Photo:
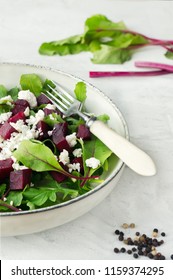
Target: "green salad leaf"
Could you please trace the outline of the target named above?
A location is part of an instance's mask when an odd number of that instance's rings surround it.
[[[74,91],[76,96],[76,99],[80,101],[80,102],[84,102],[87,96],[86,93],[86,84],[83,82],[78,82],[75,87]]]
[[[2,85],[0,85],[0,98],[5,97],[7,95],[7,91],[5,87]]]
[[[41,142],[37,141],[23,140],[25,141],[22,141],[18,149],[17,150],[13,152],[14,157],[20,162],[27,167],[33,170],[38,172],[49,171],[57,171],[65,173],[65,172],[61,166],[58,162],[55,156],[51,150]]]
[[[29,90],[37,96],[39,96],[42,90],[43,86],[42,82],[39,76],[35,74],[23,74],[20,79],[20,84],[22,89],[25,90]]]

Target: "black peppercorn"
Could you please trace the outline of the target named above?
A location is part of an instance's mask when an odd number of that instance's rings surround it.
[[[173,255],[172,253],[171,258],[173,261]]]
[[[162,236],[164,237],[166,235],[165,232],[162,232],[161,235]]]
[[[123,247],[119,250],[123,253],[127,252],[125,251],[127,250]]]
[[[120,234],[118,233],[120,233],[118,229],[116,231],[115,229],[115,234],[118,235]]]
[[[114,251],[115,253],[119,253],[119,249],[118,248],[114,248]]]
[[[123,235],[119,235],[119,239],[118,237],[119,241],[123,241],[124,240],[124,236]]]
[[[132,250],[127,250],[128,255],[129,254],[132,254]]]
[[[133,256],[134,258],[138,258],[138,254],[136,253],[134,253]]]
[[[156,228],[154,228],[153,231],[154,232],[158,233],[158,229]]]

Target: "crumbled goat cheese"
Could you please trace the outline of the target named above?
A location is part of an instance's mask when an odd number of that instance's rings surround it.
[[[24,100],[28,101],[29,104],[31,108],[33,108],[37,106],[37,100],[34,94],[28,90],[23,90],[19,91],[18,95],[18,99],[26,99]]]
[[[10,201],[10,205],[13,206],[13,201]]]
[[[25,166],[19,165],[19,163],[18,162],[14,162],[12,165],[13,169],[16,170],[23,170],[28,168]]]
[[[87,167],[92,167],[90,168],[96,169],[100,164],[100,160],[97,159],[93,157],[90,158],[85,161]]]
[[[0,97],[0,102],[3,103],[8,104],[6,105],[11,105],[12,102],[13,104],[13,100],[11,96],[9,95],[6,96],[1,98]],[[6,102],[3,102],[4,101]]]
[[[0,114],[0,123],[3,124],[5,122],[11,117],[12,113],[13,112],[6,112],[8,113],[4,113]]]
[[[33,125],[34,126],[40,121],[44,119],[45,114],[43,110],[39,110],[35,115],[36,116],[30,116],[30,118],[26,120],[26,123],[29,125]]]
[[[73,152],[73,155],[76,157],[81,157],[82,155],[82,149],[81,148],[77,148],[79,149],[75,149]]]
[[[75,171],[76,169],[79,173],[80,171],[80,163],[75,163],[71,164],[68,164],[69,171],[70,173],[74,170]]]
[[[47,104],[45,108],[52,110],[55,110],[56,108],[57,107],[53,104]]]
[[[52,136],[53,131],[48,131],[47,134],[48,132],[48,136]]]
[[[27,118],[29,115],[30,111],[29,107],[27,107],[24,112],[24,114]]]
[[[77,143],[76,132],[75,132],[71,134],[66,136],[66,139],[70,147],[74,147]]]
[[[69,154],[67,150],[63,149],[64,150],[60,153],[59,157],[59,161],[63,163],[64,165],[69,164],[70,161]]]

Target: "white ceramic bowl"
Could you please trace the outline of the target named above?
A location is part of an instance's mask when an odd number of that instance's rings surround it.
[[[84,214],[100,203],[114,188],[123,172],[124,167],[124,163],[114,156],[111,160],[110,169],[104,182],[91,191],[81,196],[55,206],[48,207],[37,210],[6,213],[1,213],[0,216],[1,236],[11,236],[27,234],[41,231],[61,225],[70,221]],[[72,94],[76,83],[82,80],[76,77],[58,70],[54,70],[46,67],[36,66],[24,64],[2,63],[0,66],[0,84],[2,84],[9,88],[19,85],[20,75],[28,73],[35,73],[41,76],[41,77],[51,79],[56,81],[67,88]],[[87,86],[87,96],[86,105],[87,111],[95,113],[97,115],[105,113],[109,115],[110,117],[109,125],[121,135],[128,139],[129,137],[127,126],[125,121],[121,113],[113,102],[99,90],[89,83],[85,82]]]

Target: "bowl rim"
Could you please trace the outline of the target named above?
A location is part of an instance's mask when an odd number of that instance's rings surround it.
[[[115,110],[119,117],[122,123],[124,130],[126,139],[129,140],[130,136],[129,135],[129,131],[126,120],[117,106],[104,92],[89,82],[73,74],[68,73],[62,70],[61,70],[47,66],[32,64],[28,63],[12,62],[0,62],[0,67],[4,65],[8,66],[12,66],[36,68],[42,70],[58,73],[74,80],[84,82],[87,86],[87,87],[91,88],[104,98]],[[16,212],[10,212],[0,213],[0,217],[15,216],[26,215],[55,210],[55,209],[65,207],[84,199],[95,193],[106,186],[112,179],[116,177],[125,166],[125,163],[123,162],[119,159],[119,168],[111,174],[111,176],[102,183],[97,186],[91,190],[84,194],[70,200],[56,205],[40,208],[39,209],[27,210]]]

